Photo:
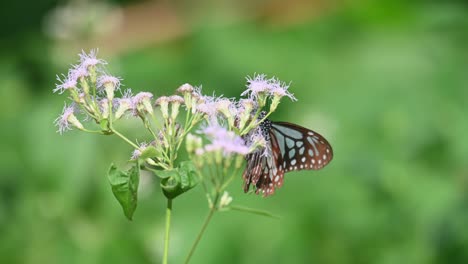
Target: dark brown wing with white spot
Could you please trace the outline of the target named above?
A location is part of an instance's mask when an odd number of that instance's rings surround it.
[[[276,188],[280,188],[283,184],[284,175],[285,171],[280,164],[282,164],[282,159],[278,143],[275,136],[271,135],[269,143],[271,145],[267,147],[267,152],[266,154],[261,151],[254,152],[246,156],[247,162],[246,168],[243,174],[244,184],[244,192],[249,192],[250,184],[254,185],[256,194],[263,194],[264,197],[274,194]]]
[[[297,170],[305,170],[310,169],[317,170],[322,168],[328,164],[333,158],[333,151],[331,146],[326,139],[319,134],[311,130],[297,125],[285,122],[272,122],[271,134],[275,136],[282,156],[282,162],[279,166],[285,170],[285,172]]]

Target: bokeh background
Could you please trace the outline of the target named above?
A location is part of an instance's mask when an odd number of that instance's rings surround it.
[[[229,187],[235,204],[266,210],[282,217],[278,220],[239,212],[218,213],[214,218],[193,258],[193,263],[468,263],[468,4],[464,1],[413,1],[393,0],[371,1],[318,0],[192,1],[66,1],[46,0],[42,1],[3,1],[1,5],[2,28],[0,32],[0,263],[161,263],[165,202],[155,178],[143,174],[139,205],[133,223],[126,220],[108,185],[105,174],[110,163],[125,164],[132,150],[118,138],[98,136],[72,131],[60,137],[52,121],[60,114],[65,97],[52,94],[56,74],[65,73],[82,49],[99,48],[99,56],[107,60],[112,73],[124,78],[124,84],[136,91],[150,91],[157,95],[168,94],[185,82],[203,86],[205,91],[231,97],[240,95],[245,86],[245,76],[262,72],[292,83],[290,89],[300,101],[294,103],[284,100],[272,119],[294,122],[316,130],[326,136],[334,146],[335,158],[325,170],[287,173],[284,186],[271,198],[242,194],[240,177]],[[170,263],[181,263],[201,226],[208,209],[202,190],[197,188],[175,200],[171,236]]]

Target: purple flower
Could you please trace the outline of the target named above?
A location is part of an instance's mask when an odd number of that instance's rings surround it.
[[[280,98],[286,96],[290,98],[291,100],[295,101],[296,99],[293,94],[288,91],[289,86],[285,83],[274,77],[267,79],[266,74],[258,74],[257,76],[255,73],[253,77],[247,77],[247,90],[242,93],[241,96],[250,95],[251,99],[255,99],[259,97],[259,95],[264,94],[271,97],[276,97]]]
[[[57,84],[55,89],[53,89],[53,92],[59,92],[59,94],[61,94],[65,91],[71,89],[75,89],[77,85],[77,81],[75,77],[74,79],[74,76],[69,74],[68,76],[63,76],[63,79],[62,79],[58,76],[57,75],[57,79],[60,83],[61,84]]]
[[[137,112],[139,111],[143,111],[143,110],[151,114],[153,114],[153,109],[150,101],[153,96],[153,94],[148,92],[140,92],[137,94],[132,98],[133,110]]]
[[[58,129],[57,132],[61,133],[62,135],[65,131],[73,129],[71,127],[72,125],[78,128],[82,129],[83,127],[79,121],[77,119],[74,114],[74,106],[72,105],[69,106],[65,105],[63,109],[62,113],[54,122],[57,127],[58,125]]]
[[[99,77],[97,81],[97,86],[100,91],[102,91],[106,85],[112,85],[114,89],[114,90],[118,90],[120,88],[121,80],[122,80],[121,78],[105,74],[100,76]]]
[[[140,92],[134,96],[133,99],[134,104],[140,104],[147,100],[150,100],[153,96],[153,94],[149,92]]]
[[[187,83],[184,83],[186,84],[181,85],[176,91],[182,94],[188,93],[192,93],[194,90],[193,86]]]
[[[76,65],[69,71],[69,75],[72,76],[73,76],[74,79],[78,80],[78,79],[87,77],[89,74],[87,68],[84,67],[80,65]]]
[[[253,77],[248,76],[246,77],[247,83],[247,90],[242,93],[241,96],[248,95],[246,94],[256,95],[260,93],[269,91],[271,88],[270,80],[266,79],[266,75],[265,74],[261,74],[257,75],[255,73]]]
[[[97,51],[96,49],[92,49],[88,54],[83,51],[79,54],[80,60],[80,64],[86,69],[90,66],[95,66],[99,64],[105,65],[107,62],[101,59],[98,59],[97,56]]]
[[[246,146],[244,140],[233,132],[229,131],[222,127],[216,124],[209,126],[201,131],[211,140],[211,144],[205,145],[204,150],[208,152],[218,151],[222,151],[223,155],[226,156],[233,154],[245,155],[249,153],[249,147]]]

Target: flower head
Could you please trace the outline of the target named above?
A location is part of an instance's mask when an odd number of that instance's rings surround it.
[[[182,85],[181,85],[176,91],[182,94],[191,93],[194,91],[194,87],[191,85],[187,83],[186,83]]]
[[[242,93],[241,96],[250,95],[251,98],[256,99],[264,95],[274,98],[279,98],[286,96],[290,98],[291,100],[295,101],[296,99],[293,94],[288,91],[289,85],[285,83],[274,77],[267,79],[266,74],[261,74],[255,75],[255,73],[253,77],[247,77],[247,90]]]
[[[91,66],[95,66],[99,64],[107,64],[107,62],[101,59],[98,59],[97,56],[97,52],[99,52],[95,49],[94,49],[87,53],[83,51],[79,54],[80,60],[80,64],[86,69]]]
[[[204,128],[202,132],[211,140],[211,144],[205,145],[204,150],[208,152],[218,151],[222,152],[224,156],[228,156],[232,154],[236,154],[245,155],[249,153],[249,147],[246,146],[244,140],[233,132],[226,130],[227,129],[216,124]]]
[[[196,111],[207,116],[210,120],[216,118],[218,111],[216,103],[216,98],[215,98],[211,96],[202,96],[198,99],[198,103],[196,106]]]
[[[133,102],[133,104],[136,110],[141,113],[143,111],[145,111],[151,114],[153,114],[153,109],[150,101],[153,96],[153,94],[148,92],[140,92],[134,96],[132,100]]]
[[[169,103],[169,97],[165,96],[160,96],[155,102],[155,106],[160,106],[160,108],[163,118],[166,119],[169,117],[168,107]]]
[[[252,96],[256,96],[260,93],[269,91],[272,88],[269,79],[266,79],[266,75],[264,74],[257,74],[259,75],[254,74],[254,75],[255,76],[251,77],[250,76],[246,77],[247,83],[247,90],[245,91],[241,94],[242,96],[246,95],[250,93]]]
[[[127,89],[124,93],[122,97],[123,98],[119,98],[116,100],[117,106],[118,104],[117,109],[115,113],[115,117],[116,119],[120,119],[125,113],[127,111],[131,109],[133,109],[133,103],[132,99],[133,97],[131,89]]]
[[[65,105],[63,109],[62,113],[55,121],[55,125],[59,127],[58,128],[57,132],[61,134],[68,130],[71,130],[71,126],[75,126],[79,129],[83,129],[83,127],[74,114],[74,109],[73,105],[69,106]]]
[[[69,74],[68,76],[63,76],[63,78],[59,78],[61,77],[57,76],[57,81],[61,82],[59,83],[61,84],[57,84],[55,89],[53,89],[53,92],[59,92],[59,94],[62,94],[64,91],[77,88],[77,82],[76,78],[72,75]]]
[[[69,74],[75,78],[77,80],[87,77],[89,74],[88,70],[84,67],[80,65],[75,65],[71,70],[70,68]]]
[[[181,96],[175,95],[173,95],[168,98],[168,99],[171,104],[171,117],[174,121],[177,117],[179,112],[179,106],[185,102],[183,98]]]
[[[117,77],[105,74],[105,75],[100,76],[97,80],[97,86],[100,91],[104,90],[106,94],[108,99],[111,100],[114,98],[114,91],[120,89],[120,85],[121,79]]]

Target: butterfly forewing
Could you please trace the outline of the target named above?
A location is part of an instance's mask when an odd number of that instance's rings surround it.
[[[282,163],[281,166],[286,172],[296,170],[310,169],[317,170],[322,168],[332,160],[333,156],[333,151],[331,146],[326,139],[319,134],[306,128],[293,124],[285,122],[273,122],[270,133],[275,136],[278,143],[282,159]]]

